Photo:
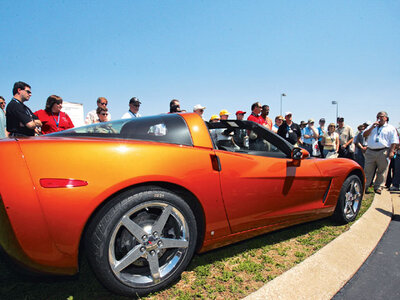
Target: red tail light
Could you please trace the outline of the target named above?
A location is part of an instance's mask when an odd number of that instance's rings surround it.
[[[51,178],[44,178],[40,179],[40,185],[44,188],[68,188],[84,186],[88,185],[87,181],[72,179],[71,179]]]

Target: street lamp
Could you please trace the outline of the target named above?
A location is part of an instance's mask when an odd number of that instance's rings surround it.
[[[287,95],[284,93],[283,92],[280,96],[280,115],[282,115],[282,97],[285,97]]]
[[[332,101],[332,105],[336,105],[336,121],[337,123],[338,113],[338,102],[336,101]]]

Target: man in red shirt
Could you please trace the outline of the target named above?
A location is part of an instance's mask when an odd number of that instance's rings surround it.
[[[264,123],[262,124],[265,126],[270,130],[272,130],[272,126],[273,126],[272,120],[268,117],[269,111],[270,110],[268,105],[263,105],[262,108],[261,114],[261,118],[262,118]]]
[[[259,124],[264,125],[265,120],[260,116],[261,108],[262,110],[262,105],[258,102],[254,103],[253,103],[251,107],[252,112],[251,113],[247,119],[247,120],[255,122]]]

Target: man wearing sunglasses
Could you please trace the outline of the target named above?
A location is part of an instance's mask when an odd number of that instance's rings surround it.
[[[382,190],[382,187],[386,180],[387,172],[390,160],[394,157],[396,148],[399,143],[399,137],[396,128],[388,123],[388,114],[384,110],[377,113],[377,121],[372,124],[363,132],[363,136],[367,139],[367,149],[365,153],[365,167],[364,169],[366,177],[366,187],[369,187],[373,183],[375,193],[381,194]],[[376,170],[376,174],[375,181],[373,182],[375,170]],[[368,193],[367,189],[365,193]]]
[[[7,129],[10,137],[27,136],[33,136],[40,133],[40,128],[42,125],[41,121],[33,113],[24,103],[30,99],[32,93],[29,85],[21,81],[14,83],[13,89],[13,93],[14,97],[7,106],[6,112],[7,110],[6,119]]]
[[[201,105],[202,104],[198,104],[193,107],[193,112],[198,114],[199,116],[203,118],[203,114],[205,109],[206,109],[206,107]]]
[[[95,110],[89,111],[87,115],[85,120],[85,124],[92,124],[97,122],[98,118],[96,111],[96,108]],[[97,100],[97,107],[103,108],[107,108],[108,102],[108,100],[104,97],[99,97]],[[109,113],[108,112],[107,121],[111,121],[111,114]]]
[[[0,139],[8,136],[8,133],[6,129],[6,125],[5,108],[5,100],[1,95],[0,98]]]
[[[138,98],[134,97],[132,97],[129,102],[129,110],[120,118],[122,119],[126,119],[140,117],[142,116],[139,114],[139,110],[141,102],[140,102]]]

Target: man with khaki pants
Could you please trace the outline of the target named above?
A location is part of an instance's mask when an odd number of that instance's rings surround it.
[[[374,184],[374,192],[381,195],[382,185],[386,179],[387,171],[390,159],[394,156],[396,147],[399,142],[399,138],[395,127],[387,123],[388,119],[387,112],[382,111],[377,114],[377,121],[372,124],[364,131],[363,135],[367,140],[367,149],[365,155],[365,169],[364,169],[366,176],[366,193],[368,187],[371,185],[375,169],[376,169],[376,178]]]

